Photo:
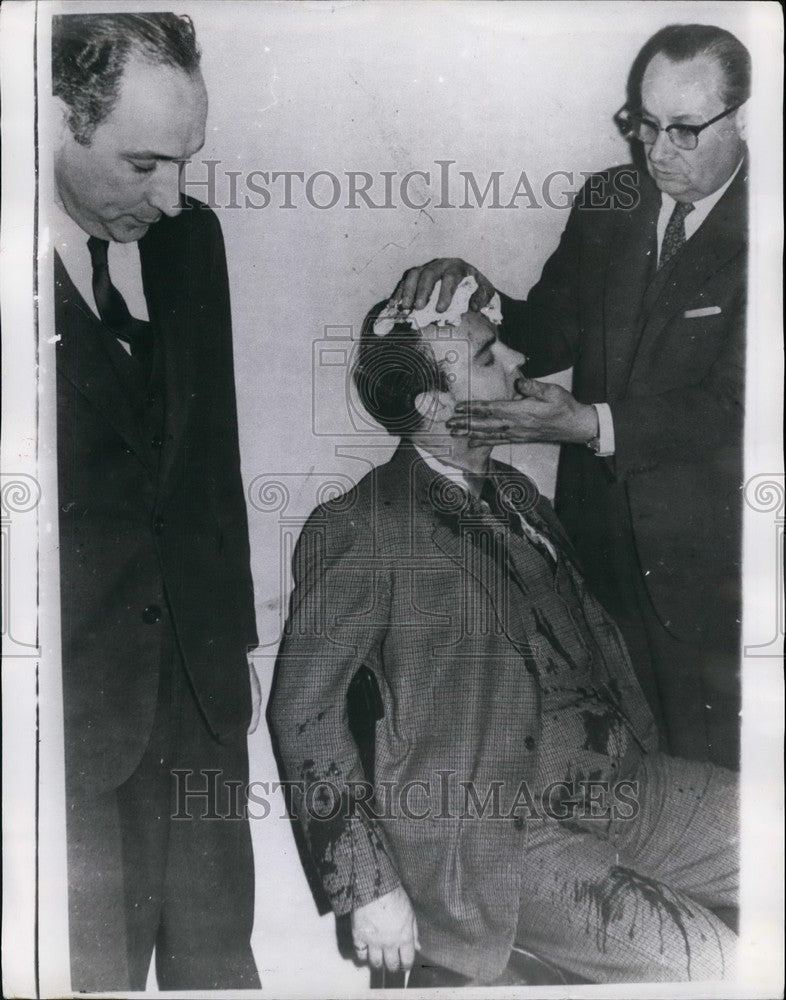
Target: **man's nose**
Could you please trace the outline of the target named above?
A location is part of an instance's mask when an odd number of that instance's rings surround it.
[[[527,360],[525,356],[519,352],[512,349],[508,348],[508,356],[506,360],[506,367],[515,379],[524,374],[523,370]]]
[[[676,149],[666,130],[659,132],[654,143],[650,146],[648,154],[650,161],[657,165],[659,163],[664,163],[672,159],[676,154]]]
[[[153,175],[148,193],[148,200],[153,207],[165,215],[172,217],[179,215],[181,210],[180,199],[180,170],[178,164],[174,162],[159,162]]]

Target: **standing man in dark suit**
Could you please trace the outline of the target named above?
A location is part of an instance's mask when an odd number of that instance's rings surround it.
[[[460,407],[451,430],[477,444],[534,441],[563,443],[555,506],[580,555],[589,584],[621,626],[641,682],[659,722],[666,750],[677,755],[739,767],[741,510],[747,250],[747,171],[744,106],[750,95],[750,57],[744,46],[729,32],[706,25],[676,25],[662,29],[646,43],[633,65],[622,123],[646,166],[614,169],[590,178],[576,201],[558,247],[525,302],[503,298],[504,337],[528,357],[517,400]],[[404,308],[425,305],[437,280],[442,279],[441,310],[464,275],[475,274],[480,285],[472,305],[480,308],[494,291],[487,279],[465,261],[442,259],[406,272],[394,295]],[[573,393],[533,379],[573,366]]]
[[[253,917],[253,862],[248,821],[242,818],[242,791],[248,785],[247,734],[253,710],[247,653],[257,643],[246,517],[239,461],[228,282],[221,229],[213,212],[179,194],[179,166],[203,146],[207,100],[192,23],[172,14],[59,16],[53,19],[53,86],[56,106],[54,242],[58,452],[70,939],[74,990],[143,989],[154,948],[159,987],[166,989],[254,988],[260,984],[249,942]]]

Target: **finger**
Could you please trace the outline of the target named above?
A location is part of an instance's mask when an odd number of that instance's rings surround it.
[[[393,294],[393,301],[398,301],[402,309],[406,311],[412,308],[419,281],[423,267],[415,267],[406,271]]]
[[[440,291],[437,301],[436,308],[437,312],[444,312],[449,307],[459,283],[463,280],[464,275],[455,271],[448,271],[442,275]]]
[[[417,923],[417,919],[413,917],[412,925],[413,927],[413,935],[415,948],[419,951],[421,946],[419,939],[419,932]]]
[[[510,424],[496,418],[477,418],[473,417],[466,421],[461,421],[451,425],[447,425],[451,435],[455,437],[463,437],[468,435],[489,436],[495,436],[508,433],[510,429]]]
[[[414,309],[422,309],[427,305],[431,297],[435,285],[440,279],[444,279],[445,261],[438,260],[432,262],[421,269],[414,298]]]
[[[414,942],[410,941],[401,946],[399,949],[400,967],[406,970],[410,970],[414,964],[415,952]]]
[[[522,399],[508,400],[474,400],[462,401],[455,405],[453,416],[449,419],[462,418],[468,415],[471,419],[482,418],[493,418],[512,422],[521,414],[525,414],[530,410]]]
[[[385,946],[383,953],[385,968],[392,972],[398,971],[400,963],[399,954],[399,948],[396,946]]]
[[[484,427],[491,426],[496,423],[512,424],[512,415],[507,412],[503,411],[497,414],[490,410],[484,411],[473,411],[469,412],[464,412],[460,414],[453,414],[445,423],[448,428],[463,426],[480,426]]]
[[[421,309],[428,303],[436,283],[442,276],[441,272],[444,261],[434,260],[413,270],[417,273],[413,277],[411,284],[407,286],[407,300],[404,304],[406,308]]]
[[[547,384],[524,376],[520,376],[515,383],[515,390],[522,396],[544,399],[548,388]]]
[[[470,437],[467,443],[469,448],[487,447],[526,441],[526,439],[519,436],[515,437]]]
[[[482,274],[475,272],[475,276],[478,282],[478,287],[470,299],[469,304],[470,308],[474,311],[478,311],[488,304],[494,294],[494,288]]]
[[[372,945],[368,947],[368,962],[370,966],[376,969],[382,968],[383,962],[383,950],[377,945]]]
[[[484,415],[488,412],[489,407],[486,401],[474,400],[462,400],[457,403],[454,409],[454,413],[458,416],[469,413],[476,415]]]

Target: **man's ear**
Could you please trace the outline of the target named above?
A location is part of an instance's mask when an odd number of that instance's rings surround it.
[[[419,394],[415,398],[415,407],[422,418],[427,421],[437,420],[442,423],[449,418],[452,408],[449,394],[435,390],[430,390]]]
[[[71,134],[69,123],[70,110],[68,106],[60,97],[52,96],[51,115],[52,130],[56,147],[60,147],[63,143]]]
[[[743,141],[747,141],[747,104],[743,104],[735,113],[735,120],[738,133]]]

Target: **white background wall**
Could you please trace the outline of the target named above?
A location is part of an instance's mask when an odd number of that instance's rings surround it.
[[[473,171],[482,187],[492,171],[502,171],[503,205],[524,170],[540,200],[540,185],[552,171],[574,172],[576,184],[556,183],[557,196],[581,184],[579,174],[628,160],[611,118],[624,101],[626,76],[635,54],[648,36],[666,23],[698,21],[726,26],[750,46],[757,29],[757,6],[729,3],[542,3],[454,2],[280,3],[186,0],[172,9],[192,14],[203,51],[203,70],[211,100],[204,160],[218,160],[218,210],[225,234],[233,298],[237,385],[244,478],[248,484],[279,478],[289,491],[288,507],[263,511],[265,496],[254,489],[249,515],[261,647],[257,662],[266,701],[288,585],[287,551],[282,551],[282,533],[292,533],[317,500],[317,487],[328,480],[353,481],[393,449],[386,437],[353,433],[347,425],[343,371],[313,368],[326,325],[355,331],[371,305],[391,292],[404,268],[440,255],[462,256],[482,269],[499,288],[522,297],[536,280],[566,221],[566,210],[539,208],[411,210],[397,196],[394,210],[348,209],[345,170],[367,171],[375,177],[372,196],[381,199],[381,171],[431,170],[433,183],[412,184],[412,197],[438,199],[435,159],[455,160],[454,170]],[[340,995],[364,990],[369,976],[337,956],[333,918],[317,915],[296,854],[280,797],[271,797],[272,816],[252,823],[257,863],[257,906],[254,943],[264,987],[271,996]],[[227,171],[330,171],[344,180],[340,206],[322,211],[309,206],[301,185],[295,184],[295,209],[282,209],[281,184],[271,185],[272,199],[267,209],[227,208]],[[552,447],[519,448],[513,457],[551,495],[556,456]],[[277,776],[264,719],[250,743],[252,780],[273,781]],[[58,10],[162,9],[170,3],[57,3]],[[324,203],[331,188],[318,185],[313,193]],[[205,169],[196,164],[186,177],[199,180]],[[204,187],[190,190],[204,199]]]

